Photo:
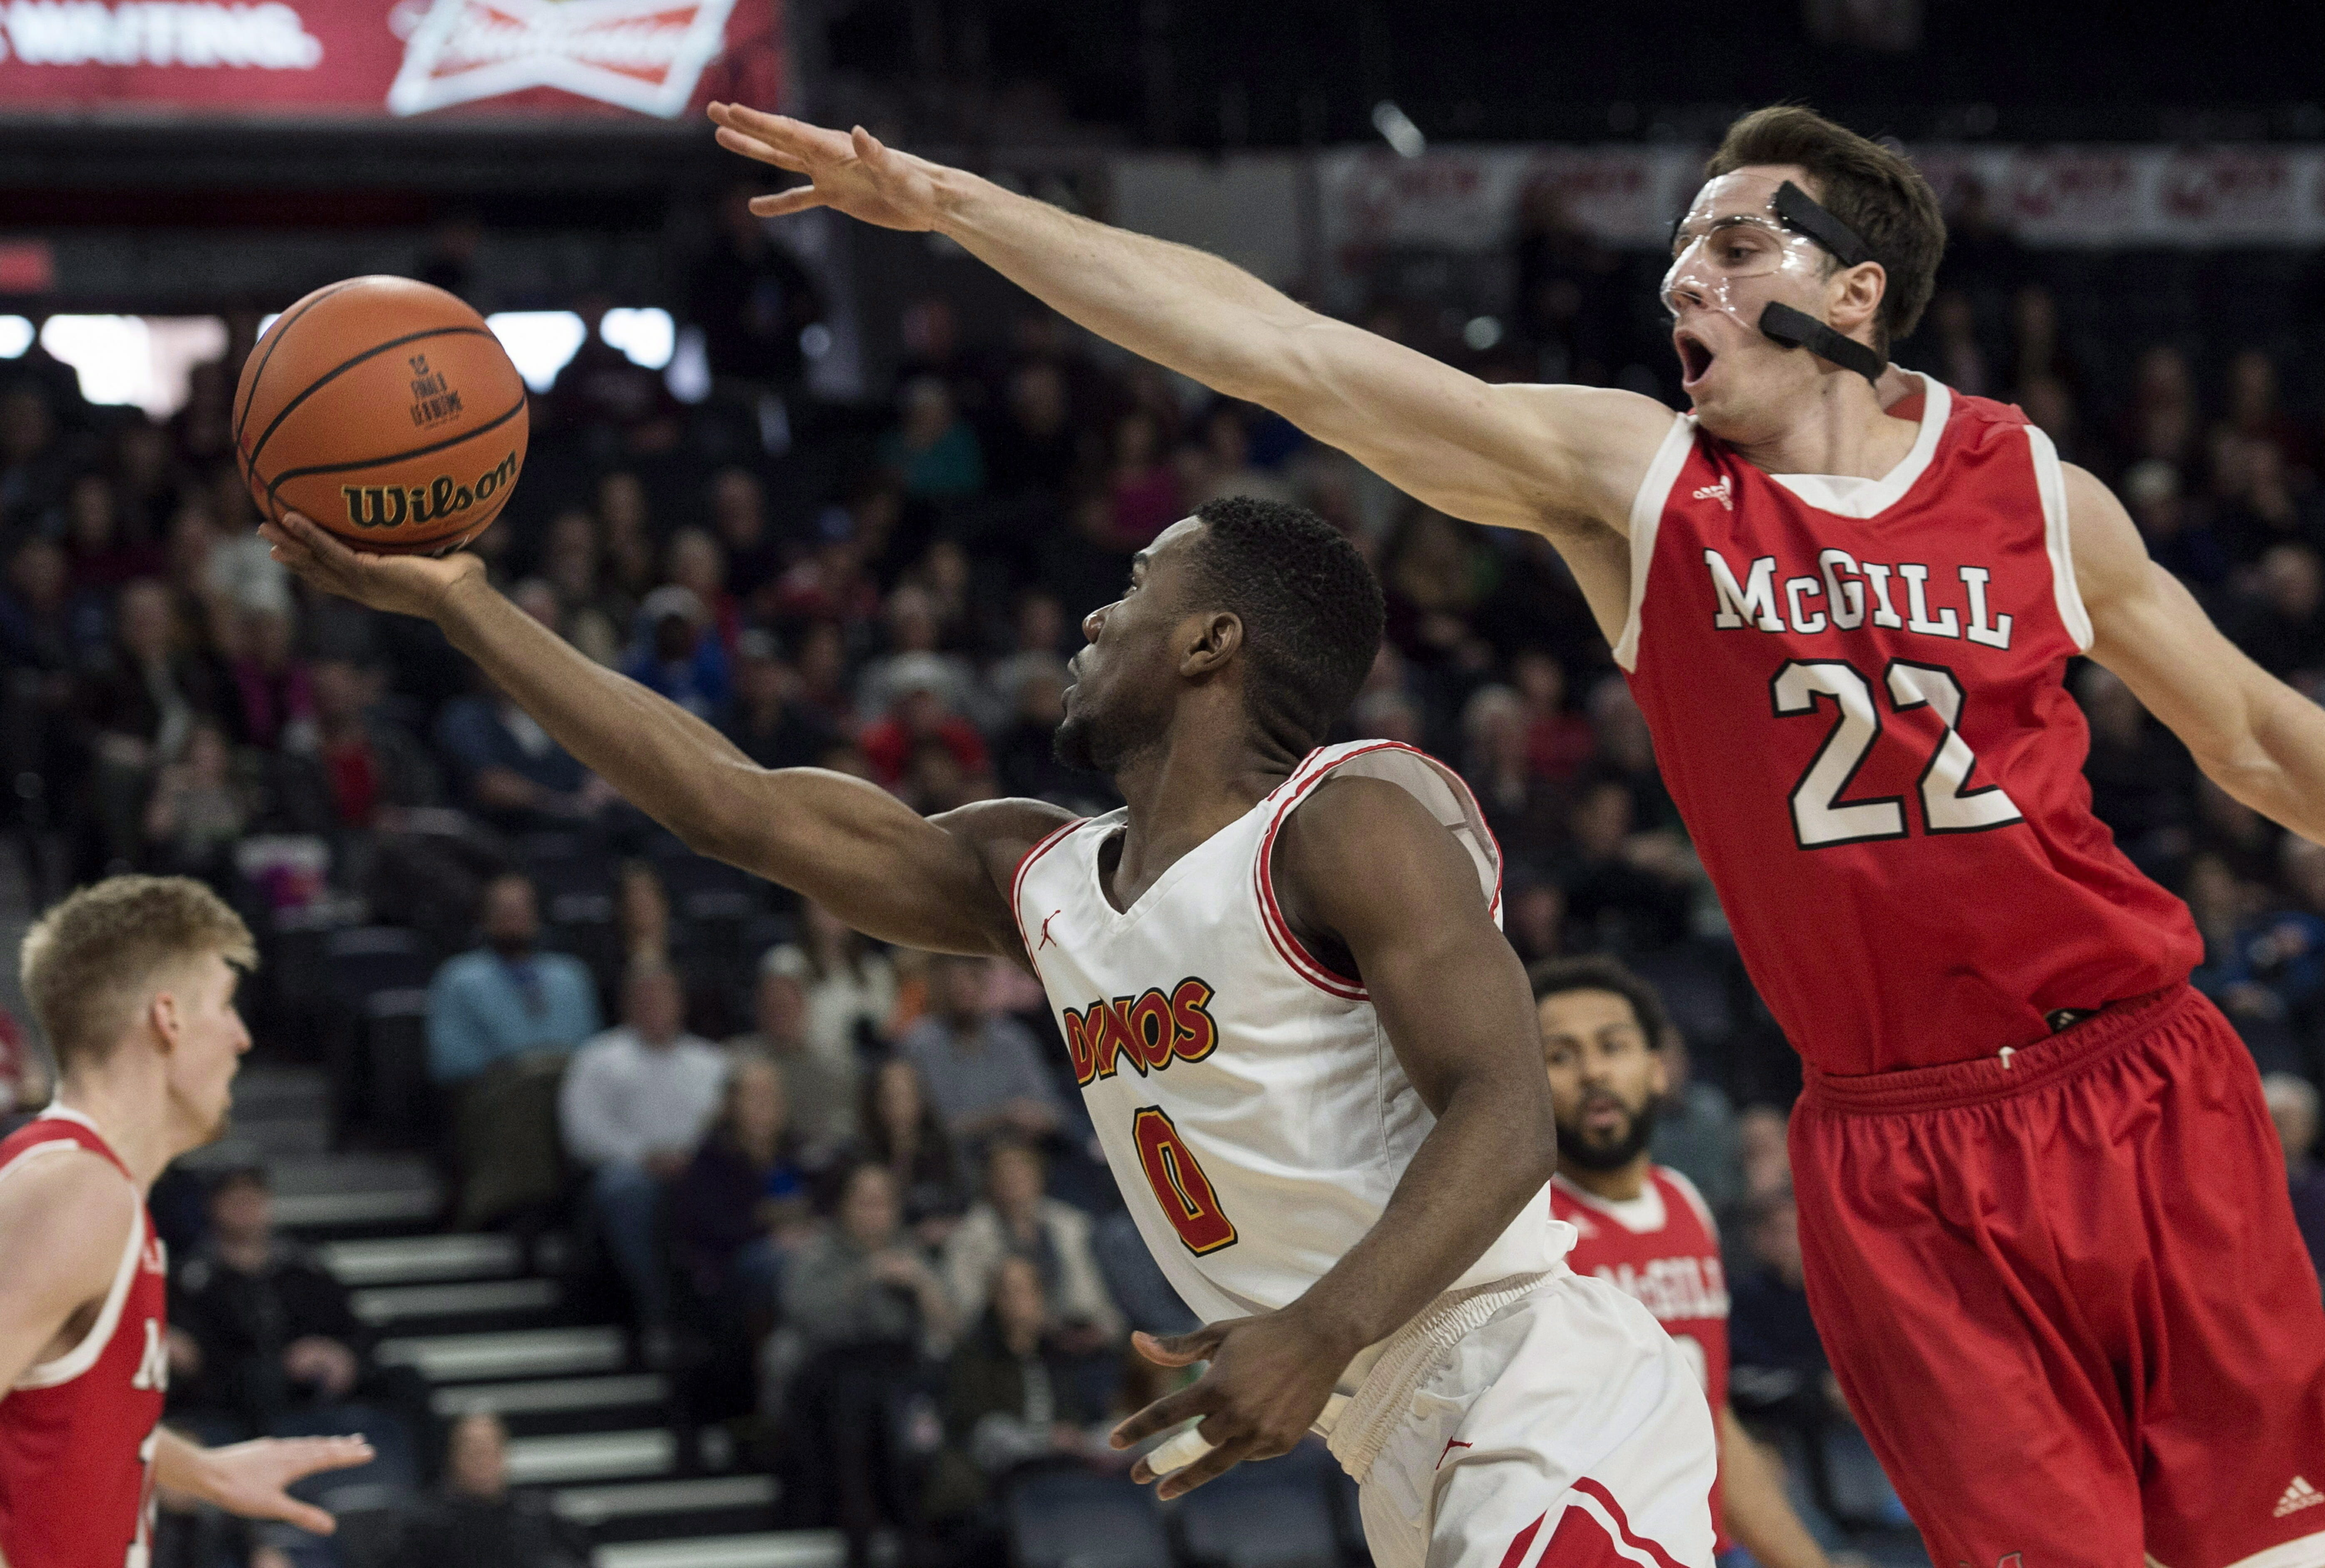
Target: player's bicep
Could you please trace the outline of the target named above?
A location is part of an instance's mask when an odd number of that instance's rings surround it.
[[[1347,451],[1402,490],[1450,515],[1492,525],[1552,531],[1590,524],[1625,528],[1630,501],[1673,416],[1664,406],[1634,393],[1607,389],[1490,383],[1387,339],[1320,317],[1285,337],[1291,392],[1281,411],[1317,438]]]
[[[1426,1103],[1440,1112],[1461,1084],[1480,1076],[1533,1086],[1543,1084],[1530,993],[1522,965],[1497,927],[1468,849],[1409,792],[1383,779],[1333,779],[1295,813],[1279,847],[1278,886],[1291,880],[1301,913],[1347,946],[1403,1069]]]
[[[2118,501],[2092,475],[2069,465],[2066,473],[2075,574],[2094,636],[2089,657],[2121,678],[2154,716],[2172,731],[2206,768],[2233,768],[2256,750],[2257,717],[2276,683],[2222,633],[2186,586],[2150,558],[2135,526]]]
[[[32,1157],[33,1162],[0,1181],[0,1394],[7,1390],[85,1306],[104,1297],[117,1269],[135,1216],[135,1196],[116,1171],[93,1152],[79,1151]]]

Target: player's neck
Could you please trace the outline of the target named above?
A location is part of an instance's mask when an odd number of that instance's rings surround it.
[[[142,1194],[149,1190],[163,1168],[189,1146],[174,1130],[166,1085],[127,1058],[134,1047],[125,1044],[105,1065],[78,1070],[64,1078],[56,1091],[54,1105],[78,1113],[93,1122],[108,1147],[127,1169]]]
[[[1906,458],[1919,433],[1917,425],[1885,413],[1882,391],[1854,373],[1829,372],[1818,375],[1812,386],[1788,401],[1767,429],[1728,443],[1744,458],[1768,474],[1808,474],[1872,479],[1883,478]]]
[[[1635,1201],[1644,1194],[1652,1160],[1644,1153],[1626,1164],[1611,1169],[1586,1169],[1561,1158],[1558,1174],[1566,1181],[1596,1197],[1613,1204]]]
[[[1127,807],[1127,823],[1112,866],[1104,875],[1108,898],[1125,909],[1172,864],[1242,816],[1287,779],[1300,759],[1262,755],[1240,738],[1199,733],[1168,733],[1159,746],[1134,759],[1114,777]]]

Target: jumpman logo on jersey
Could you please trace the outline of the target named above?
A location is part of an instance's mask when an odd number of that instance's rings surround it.
[[[1052,910],[1050,916],[1045,918],[1041,928],[1041,940],[1037,943],[1035,951],[1039,951],[1043,946],[1055,945],[1050,931],[1050,925],[1062,910]]]

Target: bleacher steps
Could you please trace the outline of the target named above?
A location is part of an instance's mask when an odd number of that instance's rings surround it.
[[[845,1541],[838,1531],[787,1531],[691,1539],[634,1543],[600,1546],[594,1554],[595,1568],[837,1568],[845,1559]]]
[[[667,1379],[659,1373],[642,1373],[592,1377],[548,1379],[505,1383],[469,1383],[435,1389],[431,1399],[435,1415],[449,1421],[482,1408],[505,1416],[550,1412],[585,1411],[660,1406],[668,1400],[671,1390]]]
[[[645,1429],[514,1438],[508,1444],[508,1473],[514,1484],[534,1485],[573,1481],[638,1479],[668,1475],[677,1467],[677,1436],[667,1426]]]
[[[554,1378],[621,1370],[626,1360],[625,1336],[619,1328],[607,1325],[407,1337],[384,1341],[376,1352],[384,1362],[414,1366],[433,1383],[473,1382],[532,1377]]]
[[[627,1484],[567,1488],[551,1494],[551,1505],[562,1517],[587,1527],[595,1527],[613,1519],[645,1515],[769,1507],[777,1492],[773,1478],[763,1473]]]
[[[344,1285],[354,1287],[505,1277],[519,1274],[523,1260],[520,1248],[513,1237],[494,1233],[449,1233],[322,1243],[317,1250],[326,1266]]]
[[[351,1305],[357,1317],[377,1328],[417,1319],[439,1319],[538,1312],[554,1308],[562,1302],[562,1288],[556,1280],[543,1278],[519,1278],[366,1287],[351,1292]]]

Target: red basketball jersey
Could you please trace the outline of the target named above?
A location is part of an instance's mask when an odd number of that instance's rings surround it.
[[[1551,1185],[1552,1215],[1574,1227],[1579,1238],[1567,1258],[1573,1270],[1610,1283],[1644,1305],[1698,1367],[1716,1419],[1727,1402],[1729,1368],[1728,1329],[1729,1302],[1715,1223],[1700,1194],[1685,1175],[1652,1165],[1641,1197],[1621,1204],[1596,1196],[1560,1176]],[[1710,1504],[1720,1552],[1728,1549],[1719,1491],[1715,1484]]]
[[[152,1534],[152,1458],[166,1387],[166,1268],[162,1246],[133,1188],[134,1215],[114,1280],[87,1335],[66,1354],[27,1370],[13,1388],[0,1392],[0,1553],[14,1568],[145,1568]],[[77,1148],[96,1151],[129,1176],[91,1121],[69,1110],[54,1109],[0,1142],[0,1182],[39,1158]]]
[[[1651,729],[1661,770],[1720,899],[1753,982],[1797,1050],[1829,1074],[1862,1075],[1971,1059],[2043,1037],[2054,1009],[2089,1009],[2182,981],[2201,954],[2186,907],[2134,868],[2089,807],[2086,722],[2061,682],[2067,660],[2089,648],[2092,632],[2074,582],[2061,464],[2048,438],[2003,405],[1958,396],[1926,376],[1919,436],[1907,457],[1882,480],[1765,474],[1681,416],[1653,464],[1632,510],[1632,604],[1616,653]]]

